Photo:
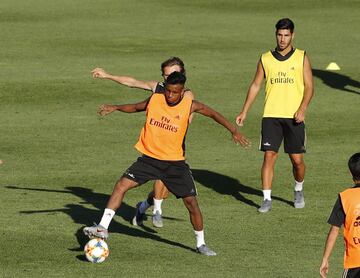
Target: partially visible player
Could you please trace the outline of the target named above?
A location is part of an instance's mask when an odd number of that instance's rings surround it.
[[[304,51],[293,47],[292,43],[294,36],[294,24],[289,18],[283,18],[277,22],[275,31],[277,45],[275,49],[262,54],[257,66],[257,70],[254,79],[249,87],[246,99],[241,112],[237,117],[236,121],[239,126],[243,126],[247,113],[259,92],[263,80],[266,79],[265,94],[265,102],[262,123],[260,150],[264,152],[264,157],[261,172],[263,195],[263,201],[258,211],[262,213],[268,212],[272,209],[271,191],[275,165],[278,155],[278,150],[283,140],[284,142],[284,151],[288,154],[292,164],[292,170],[295,181],[294,190],[294,207],[299,209],[305,207],[305,201],[303,191],[303,185],[305,174],[305,169],[304,154],[306,151],[306,143],[305,126],[304,121],[307,108],[313,95],[313,86],[311,65],[308,57]]]
[[[211,118],[229,130],[234,141],[245,147],[249,145],[249,141],[226,119],[219,113],[203,104],[194,100],[185,95],[184,87],[186,80],[185,75],[179,72],[173,72],[166,81],[166,94],[153,93],[151,97],[137,104],[113,105],[104,105],[100,107],[100,115],[104,116],[116,111],[131,113],[146,111],[146,122],[141,132],[140,137],[135,147],[142,154],[133,165],[129,167],[115,185],[114,189],[105,209],[100,224],[84,228],[84,233],[90,237],[108,238],[108,227],[116,211],[120,206],[124,196],[127,191],[150,180],[162,180],[167,188],[178,198],[182,198],[185,206],[188,210],[190,218],[196,237],[196,250],[203,255],[212,256],[217,255],[205,243],[204,237],[203,218],[196,197],[197,193],[192,175],[189,167],[185,160],[184,140],[187,132],[191,113],[196,112]]]
[[[158,180],[154,182],[153,190],[149,194],[147,199],[140,202],[136,205],[136,212],[132,221],[133,225],[142,225],[145,215],[146,210],[153,205],[153,212],[152,221],[154,226],[159,228],[163,227],[162,208],[162,201],[167,198],[169,193],[167,189],[161,181]],[[101,68],[95,68],[92,72],[94,78],[108,79],[131,88],[136,88],[158,93],[165,93],[165,89],[164,82],[153,81],[146,81],[138,80],[132,77],[126,76],[116,76],[108,73]],[[161,63],[161,73],[165,82],[167,78],[172,72],[177,71],[186,74],[185,66],[182,60],[177,57],[172,57]],[[194,100],[194,96],[190,89],[186,89],[185,94]],[[193,117],[190,116],[190,123]]]
[[[351,173],[354,184],[354,186],[340,193],[334,206],[328,221],[331,227],[327,238],[321,265],[320,268],[320,274],[323,278],[327,277],[329,269],[329,259],[341,227],[344,226],[344,232],[343,230],[345,244],[344,263],[344,272],[342,277],[347,278],[356,278],[360,277],[360,152],[352,155],[348,162],[348,166]]]

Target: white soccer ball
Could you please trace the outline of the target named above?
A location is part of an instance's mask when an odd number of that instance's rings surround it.
[[[103,240],[99,238],[96,238],[92,239],[85,245],[84,250],[87,260],[93,263],[100,263],[102,262],[108,257],[109,253],[109,249],[107,243]]]

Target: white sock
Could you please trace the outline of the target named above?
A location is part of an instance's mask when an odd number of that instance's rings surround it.
[[[196,239],[196,246],[199,247],[200,247],[200,246],[205,244],[204,237],[204,230],[200,231],[198,231],[194,230]]]
[[[157,212],[155,211],[159,211],[160,214],[162,214],[161,204],[162,204],[163,199],[157,199],[153,198],[154,202],[153,213],[154,214]]]
[[[141,213],[145,213],[145,212],[150,206],[150,204],[146,201],[148,200],[143,200],[145,201],[142,201],[139,207],[140,214]]]
[[[300,182],[299,182],[295,180],[295,191],[302,191],[303,189],[303,185],[304,181]]]
[[[104,211],[102,218],[99,224],[100,225],[106,229],[108,229],[110,223],[112,219],[115,214],[115,211],[111,209],[106,208]]]
[[[271,200],[271,190],[263,190],[264,201],[266,198],[267,200]]]

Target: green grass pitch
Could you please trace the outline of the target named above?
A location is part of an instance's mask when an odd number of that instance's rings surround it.
[[[289,277],[317,277],[328,226],[326,222],[338,192],[352,184],[346,164],[350,155],[359,151],[360,141],[360,82],[358,51],[360,36],[358,11],[360,7],[359,1],[242,1],[232,0],[138,1],[2,0],[0,4],[0,158],[6,162],[0,166],[0,192],[1,236],[0,277]],[[101,103],[129,103],[145,99],[148,93],[119,86],[113,82],[91,79],[90,70],[100,66],[113,73],[131,75],[143,80],[160,80],[160,63],[171,56],[179,56],[185,61],[189,86],[199,100],[218,110],[233,121],[240,110],[253,77],[260,54],[275,46],[274,25],[280,17],[291,17],[295,23],[295,46],[307,50],[314,69],[315,95],[307,114],[308,151],[306,155],[307,171],[305,182],[306,209],[296,210],[292,207],[293,181],[288,157],[282,152],[277,163],[273,191],[274,200],[272,213],[259,215],[255,210],[261,201],[260,170],[263,154],[257,150],[263,101],[263,91],[253,106],[242,130],[254,144],[250,150],[244,150],[232,143],[228,132],[207,118],[196,115],[187,135],[187,159],[193,171],[199,193],[199,201],[204,216],[206,241],[219,255],[211,259],[194,253],[195,238],[184,205],[172,196],[163,203],[165,225],[163,229],[154,229],[148,219],[145,228],[133,227],[129,222],[137,202],[145,197],[151,187],[149,183],[128,193],[110,228],[110,256],[104,263],[96,265],[84,261],[82,249],[85,242],[80,229],[99,219],[115,181],[138,156],[133,147],[144,121],[144,114],[115,113],[101,120],[95,112]],[[342,271],[343,244],[340,236],[331,259],[330,277],[339,277]],[[341,66],[341,71],[328,72],[324,69],[332,61]]]

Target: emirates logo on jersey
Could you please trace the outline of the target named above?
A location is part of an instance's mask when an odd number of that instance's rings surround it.
[[[270,83],[273,84],[293,84],[295,82],[293,77],[289,77],[286,72],[283,72],[279,71],[278,74],[278,76],[274,78],[270,78]]]
[[[167,130],[171,132],[177,133],[179,129],[179,126],[174,125],[170,123],[170,119],[169,119],[166,117],[162,116],[161,121],[151,118],[150,119],[149,124],[153,126]]]

